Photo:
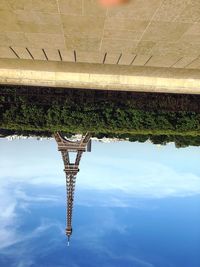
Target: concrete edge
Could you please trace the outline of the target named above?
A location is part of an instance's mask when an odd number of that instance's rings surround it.
[[[7,60],[0,60],[0,84],[28,85],[35,86],[61,87],[68,88],[76,88],[110,90],[129,91],[152,92],[179,93],[196,94],[200,94],[200,70],[185,69],[167,68],[143,67],[130,66],[108,65],[98,64],[76,63],[41,61],[5,59]]]

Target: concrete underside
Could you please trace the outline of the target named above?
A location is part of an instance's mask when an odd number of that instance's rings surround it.
[[[0,83],[70,87],[145,91],[195,93],[199,93],[200,47],[200,1],[194,0],[130,0],[130,4],[110,9],[103,9],[98,4],[98,0],[0,0]]]

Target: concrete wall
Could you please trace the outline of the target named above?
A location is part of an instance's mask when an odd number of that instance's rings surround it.
[[[0,83],[8,83],[59,86],[69,87],[106,88],[111,89],[184,92],[199,93],[200,47],[200,1],[194,0],[131,0],[129,4],[111,9],[103,9],[98,4],[98,0],[0,0]]]
[[[0,58],[13,58],[58,61],[96,63],[159,67],[200,69],[200,24],[199,20],[200,16],[200,1],[194,0],[189,0],[185,1],[181,0],[131,0],[130,4],[106,10],[100,7],[97,0],[0,0]]]

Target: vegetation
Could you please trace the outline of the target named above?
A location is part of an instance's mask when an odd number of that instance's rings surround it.
[[[0,87],[0,128],[3,129],[19,131],[46,132],[51,133],[55,131],[63,131],[69,133],[78,133],[88,131],[92,132],[95,136],[101,136],[129,138],[132,141],[145,141],[149,139],[156,144],[165,144],[168,142],[175,141],[178,147],[190,145],[200,145],[200,97],[193,95],[148,94],[144,93],[116,92],[89,90],[73,90],[42,88],[14,87],[4,87]]]

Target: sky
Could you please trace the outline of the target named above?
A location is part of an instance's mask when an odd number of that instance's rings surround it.
[[[73,215],[73,232],[69,248],[65,235],[66,207],[65,176],[63,170],[63,163],[54,140],[45,140],[39,141],[34,139],[9,141],[0,138],[0,267],[62,267],[66,266],[75,267],[103,266],[108,267],[128,266],[135,267],[200,267],[200,170],[199,165],[200,151],[199,147],[192,147],[177,149],[172,143],[165,146],[158,146],[148,143],[138,143],[122,142],[108,143],[92,142],[92,152],[83,154],[77,179]]]

